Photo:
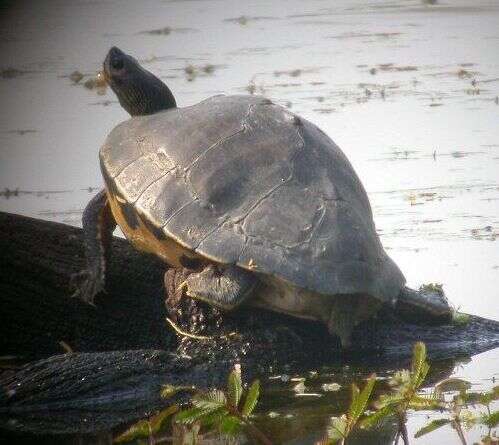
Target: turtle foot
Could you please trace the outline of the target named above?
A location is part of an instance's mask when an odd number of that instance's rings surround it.
[[[170,268],[165,272],[164,279],[166,299],[165,304],[170,320],[179,328],[183,331],[193,336],[219,335],[222,319],[220,311],[214,307],[198,301],[185,295],[186,281],[195,271],[185,268]]]
[[[182,286],[186,287],[186,294],[190,297],[200,300],[226,311],[232,310],[238,306],[250,295],[257,283],[257,281],[252,274],[235,266],[228,266],[218,269],[213,265],[208,265],[202,271],[191,274],[185,281]]]

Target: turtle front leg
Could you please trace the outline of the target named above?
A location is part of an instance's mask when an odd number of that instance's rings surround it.
[[[200,300],[224,310],[232,310],[244,301],[252,292],[258,283],[258,279],[251,273],[234,265],[217,267],[213,265],[208,265],[202,271],[190,274],[181,286],[186,287],[186,294],[190,297]]]
[[[93,304],[95,296],[105,288],[105,278],[106,268],[110,253],[112,235],[116,227],[116,223],[112,214],[105,190],[101,190],[87,205],[83,213],[82,220],[84,239],[85,254],[88,268],[72,276],[73,285],[77,288],[73,296],[81,299],[89,304]]]

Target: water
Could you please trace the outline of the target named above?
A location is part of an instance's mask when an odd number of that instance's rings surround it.
[[[86,89],[82,84],[98,71],[108,48],[115,45],[134,55],[169,85],[181,106],[193,104],[211,95],[256,92],[267,96],[317,124],[345,151],[368,191],[379,233],[386,249],[403,270],[411,287],[426,282],[442,282],[451,302],[463,311],[499,320],[499,125],[499,4],[493,0],[448,0],[432,7],[418,0],[340,1],[264,1],[236,2],[211,0],[173,1],[59,1],[13,2],[0,13],[0,32],[2,117],[0,123],[0,210],[79,225],[83,207],[102,184],[97,157],[98,149],[112,127],[128,117],[112,93]],[[499,370],[497,350],[476,357],[464,368],[474,382],[482,382]],[[77,85],[68,77],[75,69],[86,75]],[[453,437],[443,429],[438,443],[452,443]],[[411,417],[411,424],[418,425],[418,416]]]

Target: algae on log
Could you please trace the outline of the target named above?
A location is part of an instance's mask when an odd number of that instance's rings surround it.
[[[84,267],[82,229],[20,216],[0,213],[0,356],[45,357],[15,372],[4,373],[0,382],[0,424],[23,412],[22,428],[40,431],[98,431],[153,410],[159,405],[158,390],[162,384],[194,384],[199,387],[223,384],[233,362],[241,363],[247,380],[291,364],[298,369],[308,369],[343,359],[338,340],[328,335],[324,326],[253,308],[242,308],[232,314],[225,314],[187,298],[177,301],[171,296],[166,311],[163,284],[164,265],[153,257],[135,252],[125,240],[114,238],[113,253],[108,273],[107,293],[98,297],[94,308],[71,298],[70,276]],[[391,367],[405,364],[415,341],[425,341],[431,359],[471,355],[499,346],[499,322],[471,316],[466,324],[439,326],[416,326],[399,319],[392,309],[386,308],[380,316],[358,327],[352,340],[365,359],[367,349],[373,351],[376,363],[388,362]],[[164,320],[168,313],[183,330],[210,337],[204,340],[178,336]],[[75,353],[46,357],[63,352],[67,344]],[[76,419],[88,419],[84,426]]]

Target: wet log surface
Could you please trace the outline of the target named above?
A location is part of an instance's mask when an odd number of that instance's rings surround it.
[[[0,379],[0,425],[13,429],[53,432],[98,431],[147,414],[165,403],[158,396],[162,384],[193,384],[200,387],[221,385],[234,363],[241,363],[246,380],[292,365],[294,369],[311,369],[316,366],[348,360],[396,366],[407,360],[415,341],[422,340],[427,344],[430,358],[437,359],[469,356],[499,346],[499,322],[472,316],[466,324],[438,326],[416,326],[399,319],[393,310],[386,308],[380,316],[357,328],[354,334],[355,353],[345,354],[340,351],[337,339],[330,337],[322,326],[248,307],[228,316],[189,299],[170,299],[166,309],[163,282],[165,266],[153,257],[137,253],[123,239],[115,238],[106,294],[99,296],[93,308],[71,297],[70,276],[84,267],[82,229],[0,212],[0,356],[17,356],[31,363],[16,371],[6,371]],[[166,316],[172,317],[180,328],[208,338],[198,339],[178,335],[165,320]],[[75,352],[63,354],[68,347]]]

